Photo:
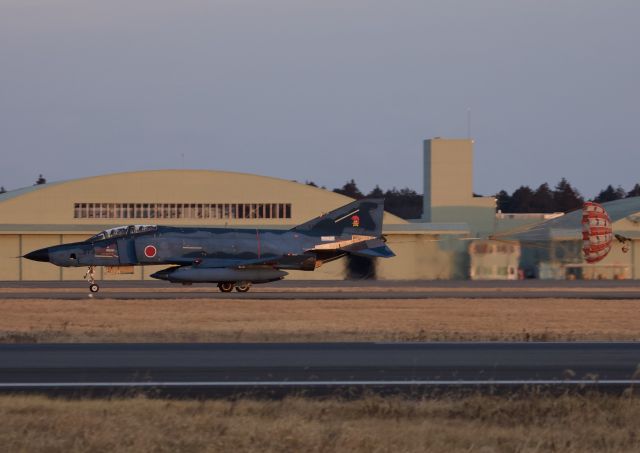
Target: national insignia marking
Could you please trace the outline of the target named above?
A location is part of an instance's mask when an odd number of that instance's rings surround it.
[[[157,251],[156,247],[152,245],[149,245],[145,247],[144,251],[144,255],[148,258],[152,258],[156,256],[157,252]]]

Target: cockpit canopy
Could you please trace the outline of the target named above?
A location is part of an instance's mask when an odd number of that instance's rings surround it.
[[[144,233],[157,230],[157,225],[131,225],[127,226],[122,226],[109,229],[103,231],[91,237],[86,241],[93,242],[106,239],[121,237],[137,234]]]

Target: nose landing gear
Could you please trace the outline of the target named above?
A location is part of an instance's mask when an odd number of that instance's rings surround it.
[[[89,284],[89,288],[90,292],[95,293],[99,291],[99,286],[96,282],[94,277],[95,267],[93,266],[89,266],[88,269],[83,278],[86,279]]]

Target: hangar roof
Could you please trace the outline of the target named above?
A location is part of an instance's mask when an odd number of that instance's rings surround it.
[[[29,193],[59,184],[65,181],[60,182],[55,182],[30,186],[13,190],[0,194],[0,203],[7,200]]]
[[[270,177],[241,173],[205,170],[154,170],[111,174],[37,185],[7,192],[0,195],[0,226],[8,227],[27,226],[37,229],[50,227],[75,229],[134,223],[147,223],[191,225],[217,225],[282,227],[301,223],[352,201],[349,197],[301,183]],[[385,212],[385,225],[408,225],[406,220]]]

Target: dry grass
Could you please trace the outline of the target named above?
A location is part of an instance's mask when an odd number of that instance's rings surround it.
[[[157,342],[255,341],[358,341],[495,340],[529,341],[572,340],[640,340],[640,305],[634,300],[492,299],[361,300],[328,301],[324,300],[280,301],[252,300],[120,300],[98,299],[81,301],[0,299],[0,342]]]
[[[0,397],[0,444],[4,451],[57,452],[121,451],[142,452],[204,451],[319,452],[347,451],[352,452],[451,452],[635,452],[640,451],[638,424],[640,417],[640,399],[598,395],[574,396],[552,398],[541,396],[515,397],[475,396],[451,399],[422,400],[370,397],[355,401],[288,399],[281,401],[175,401],[138,398],[126,400],[54,400],[41,397]]]

